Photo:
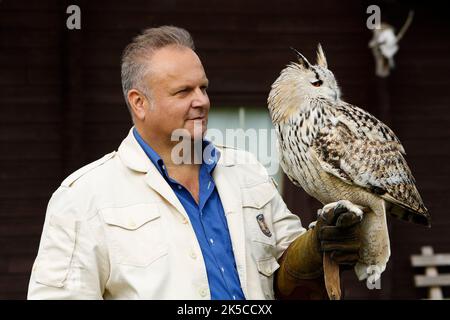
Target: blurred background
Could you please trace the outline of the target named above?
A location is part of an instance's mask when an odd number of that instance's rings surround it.
[[[144,28],[168,24],[186,28],[192,35],[210,81],[209,95],[211,100],[210,127],[218,128],[271,129],[266,101],[271,85],[283,67],[295,58],[289,46],[296,48],[313,62],[318,41],[323,45],[330,68],[336,76],[346,101],[366,109],[394,129],[407,151],[407,160],[417,181],[417,185],[432,216],[432,229],[409,224],[393,219],[389,220],[392,256],[381,282],[381,290],[368,290],[364,282],[358,282],[353,272],[343,272],[343,292],[347,299],[418,299],[427,297],[427,289],[414,286],[414,275],[424,273],[424,268],[413,268],[410,259],[411,254],[419,254],[423,245],[432,246],[435,252],[450,253],[450,214],[446,211],[449,207],[450,179],[450,20],[443,2],[433,0],[423,1],[313,1],[287,0],[271,1],[249,0],[184,0],[72,1],[44,0],[38,1],[0,0],[0,299],[25,299],[32,264],[37,252],[48,200],[64,178],[78,168],[116,149],[132,125],[122,94],[120,75],[120,58],[123,48]],[[389,23],[398,31],[404,24],[410,10],[414,10],[414,19],[399,44],[399,50],[394,58],[396,67],[387,78],[376,77],[374,56],[368,45],[373,33],[365,25],[370,15],[366,11],[370,4],[377,4],[381,10],[381,20]],[[293,185],[280,172],[275,177],[288,207],[302,218],[304,226],[314,220],[319,204]],[[81,11],[81,29],[69,30],[66,25],[69,14],[65,12],[69,5],[78,5]]]

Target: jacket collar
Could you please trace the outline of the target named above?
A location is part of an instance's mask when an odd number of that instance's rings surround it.
[[[118,150],[119,155],[124,164],[129,168],[135,171],[143,173],[147,173],[154,165],[139,144],[133,133],[134,126],[129,131],[128,135],[122,142]],[[235,164],[235,160],[232,154],[225,152],[223,146],[215,145],[215,147],[220,151],[220,156],[218,160],[217,165],[229,166],[233,166]]]
[[[133,133],[133,126],[130,130],[127,136],[122,142],[118,149],[118,155],[125,166],[134,171],[146,174],[145,180],[147,184],[175,207],[180,212],[187,218],[187,214],[184,208],[170,186],[149,158],[137,141]],[[218,148],[221,154],[217,164],[213,172],[213,177],[215,178],[216,185],[220,194],[223,189],[221,185],[224,180],[220,178],[223,174],[214,174],[217,170],[219,173],[223,173],[222,169],[233,165],[233,157],[228,154],[224,149]],[[237,206],[234,201],[222,201],[225,210],[236,212]]]
[[[126,138],[122,142],[118,149],[118,153],[123,163],[129,168],[135,171],[143,173],[147,173],[153,165],[135,138],[133,134],[133,126],[130,130]]]
[[[148,157],[137,141],[133,134],[133,127],[129,132],[128,136],[125,138],[119,147],[118,152],[120,158],[126,167],[132,170],[146,174],[144,179],[146,184],[172,205],[179,212],[187,219],[189,219],[187,213],[176,195],[170,186],[160,173],[158,170]]]

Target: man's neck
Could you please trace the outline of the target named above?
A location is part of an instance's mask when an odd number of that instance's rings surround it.
[[[184,148],[174,149],[180,147],[180,142],[174,141],[170,141],[170,139],[161,139],[161,137],[151,137],[144,135],[136,128],[144,141],[155,151],[164,162],[168,175],[186,188],[198,204],[199,200],[199,174],[203,151],[202,144],[202,140],[194,141],[187,141],[181,142]],[[182,159],[174,159],[180,155]],[[181,163],[177,160],[182,160]]]
[[[143,134],[140,129],[136,129],[142,138],[161,158],[167,168],[182,169],[186,170],[189,168],[199,167],[203,161],[202,157],[203,153],[202,140],[186,140],[181,142],[177,141],[173,141],[169,138],[154,137]]]

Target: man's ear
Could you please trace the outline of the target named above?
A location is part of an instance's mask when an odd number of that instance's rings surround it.
[[[146,110],[148,110],[149,106],[149,102],[145,95],[140,92],[140,91],[135,89],[131,89],[130,91],[129,89],[127,96],[133,115],[136,119],[143,120],[145,119]]]

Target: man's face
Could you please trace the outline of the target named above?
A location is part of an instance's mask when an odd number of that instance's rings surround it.
[[[183,47],[168,46],[157,50],[152,56],[150,60],[150,70],[149,74],[145,80],[145,84],[150,88],[151,95],[150,99],[152,104],[146,114],[144,122],[145,130],[151,132],[151,136],[156,136],[165,139],[170,138],[174,130],[179,129],[186,129],[192,139],[199,139],[203,137],[207,127],[207,122],[210,103],[206,90],[208,86],[208,82],[203,67],[199,58],[191,49]],[[194,123],[197,128],[194,133]]]

